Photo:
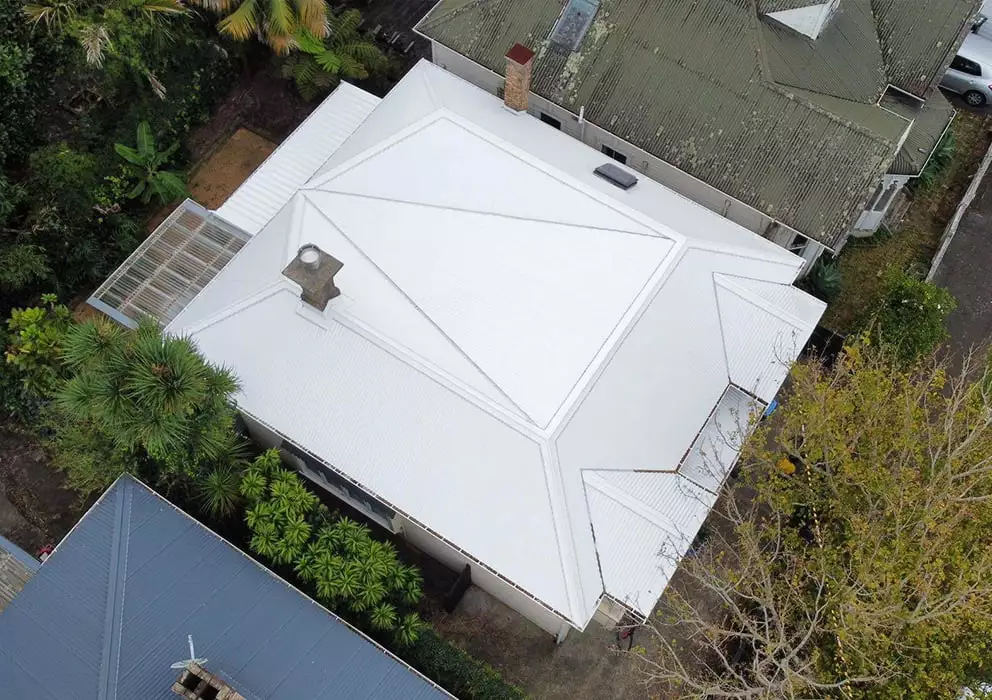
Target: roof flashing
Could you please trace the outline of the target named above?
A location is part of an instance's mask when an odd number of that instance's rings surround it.
[[[796,32],[814,40],[818,39],[829,24],[831,19],[839,6],[841,0],[827,0],[829,1],[797,8],[765,13],[766,17]]]

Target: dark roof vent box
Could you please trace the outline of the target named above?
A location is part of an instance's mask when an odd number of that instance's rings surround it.
[[[607,180],[616,186],[626,191],[638,183],[638,178],[627,171],[612,163],[606,163],[594,169],[595,174]]]

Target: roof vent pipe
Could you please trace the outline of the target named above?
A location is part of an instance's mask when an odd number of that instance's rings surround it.
[[[342,263],[313,244],[306,244],[299,248],[297,255],[281,273],[301,287],[301,300],[322,312],[330,300],[340,295],[340,291],[334,283],[334,276],[344,267]]]

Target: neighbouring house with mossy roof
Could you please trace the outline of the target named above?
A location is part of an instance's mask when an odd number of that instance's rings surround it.
[[[837,252],[851,235],[868,235],[880,225],[905,184],[920,174],[955,113],[935,85],[951,60],[981,2],[977,0],[724,0],[441,0],[416,28],[431,41],[434,62],[497,95],[504,88],[505,52],[518,42],[533,50],[529,112],[623,163],[811,261],[828,249]]]

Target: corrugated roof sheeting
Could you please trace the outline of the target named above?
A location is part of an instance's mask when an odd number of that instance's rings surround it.
[[[311,601],[129,477],[122,477],[84,518],[0,618],[0,671],[5,697],[60,700],[70,699],[169,700],[179,672],[169,666],[188,657],[186,636],[192,633],[197,655],[207,658],[206,667],[248,698],[431,700],[451,697],[393,659]]]
[[[889,173],[916,176],[920,174],[934,150],[938,145],[955,114],[955,110],[940,90],[934,90],[924,107],[917,116],[903,146],[889,170]]]
[[[293,138],[287,138],[224,203],[217,211],[219,215],[252,235],[258,232],[356,129],[380,102],[378,98],[343,81],[328,98],[324,100],[293,133]]]
[[[587,499],[606,593],[647,617],[691,545],[715,500],[715,495],[698,488],[684,478],[672,473],[594,471],[585,473]]]
[[[764,17],[760,22],[762,46],[773,80],[781,84],[801,88],[842,98],[867,103],[875,102],[886,86],[883,61],[871,9],[870,0],[844,0],[821,35],[814,41]]]
[[[577,113],[582,106],[588,120],[830,247],[842,241],[893,157],[898,138],[892,136],[891,116],[872,104],[887,82],[898,82],[884,76],[883,50],[890,66],[938,65],[947,52],[926,42],[931,36],[950,45],[949,37],[973,0],[950,0],[956,9],[939,7],[941,0],[921,1],[845,0],[814,54],[805,39],[785,37],[787,30],[761,29],[753,3],[722,0],[604,0],[578,52],[565,55],[548,46],[547,38],[562,8],[557,0],[462,0],[442,3],[419,26],[426,35],[501,74],[506,50],[517,41],[536,49],[533,91]],[[789,89],[765,84],[759,51],[786,81],[866,101],[865,108],[878,116],[849,108],[834,116],[827,105],[790,98]],[[879,44],[870,21],[882,6],[888,43]],[[770,1],[768,10],[789,9],[795,3]],[[776,36],[774,45],[760,39],[762,32]],[[909,39],[890,36],[897,30]]]
[[[539,50],[534,63],[534,91],[576,112],[584,106],[587,119],[829,246],[838,243],[860,211],[892,155],[894,143],[866,128],[858,128],[793,98],[784,90],[764,87],[753,9],[723,0],[605,1],[578,52],[567,56],[546,47],[545,39],[561,9],[555,1],[496,0],[469,4],[450,11],[443,3],[420,27],[426,34],[502,74],[506,48],[521,39]]]
[[[825,308],[825,304],[807,301],[803,292],[794,288],[797,296],[802,295],[802,305],[808,308],[800,315],[791,315],[797,306],[783,308],[769,303],[763,296],[748,289],[747,280],[739,284],[736,277],[719,274],[715,279],[717,299],[730,380],[734,384],[767,403],[772,400],[784,380],[793,361],[810,336]]]
[[[679,474],[712,492],[717,493],[737,459],[747,437],[750,433],[751,423],[755,413],[763,407],[760,403],[736,387],[729,386],[704,425],[678,470]]]
[[[166,219],[91,296],[89,303],[128,326],[134,326],[141,317],[149,317],[166,325],[205,287],[245,244],[249,235],[190,200],[185,200]]]
[[[889,82],[915,95],[924,96],[950,61],[952,50],[968,27],[968,21],[978,10],[982,0],[871,0],[886,63]]]

